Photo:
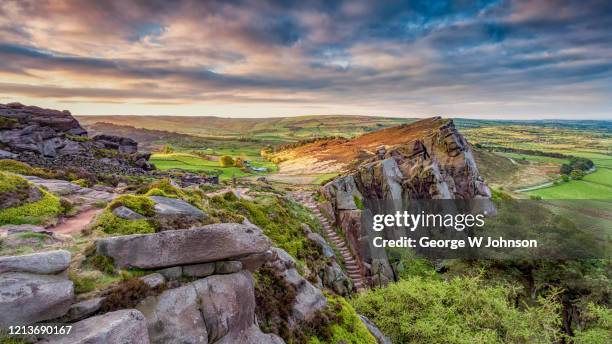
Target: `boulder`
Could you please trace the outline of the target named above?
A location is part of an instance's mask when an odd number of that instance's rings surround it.
[[[272,250],[275,255],[276,259],[266,264],[280,272],[285,282],[295,287],[296,293],[296,300],[293,306],[292,316],[289,320],[290,325],[293,326],[300,322],[309,321],[313,319],[318,311],[324,309],[327,304],[327,300],[321,290],[312,285],[309,281],[303,278],[295,268],[295,260],[285,251],[279,248],[273,248]]]
[[[96,135],[91,139],[95,142],[103,145],[103,148],[117,150],[121,153],[128,154],[133,154],[137,152],[137,148],[138,144],[137,142],[129,138],[111,135],[102,134],[100,135]]]
[[[17,157],[17,154],[12,153],[4,150],[0,150],[0,159],[13,159]]]
[[[73,324],[72,330],[69,334],[61,336],[48,336],[39,343],[52,344],[150,344],[147,328],[147,324],[145,318],[142,313],[134,309],[127,309],[108,313],[86,319]]]
[[[279,337],[269,334],[263,334],[255,323],[255,301],[253,281],[249,272],[244,271],[227,275],[215,275],[196,281],[192,283],[200,300],[201,311],[208,334],[209,343],[251,343],[255,344],[278,343],[284,343]]]
[[[140,281],[141,280],[151,288],[156,288],[161,286],[166,283],[166,280],[164,276],[160,273],[153,273],[140,277]]]
[[[353,287],[351,280],[343,271],[339,265],[336,262],[332,262],[331,264],[324,267],[323,270],[323,276],[322,281],[325,286],[331,289],[336,293],[343,296],[347,295],[352,291]]]
[[[123,219],[130,220],[136,220],[145,218],[143,215],[139,214],[128,208],[124,206],[121,206],[114,209],[113,209],[112,213],[116,216]]]
[[[28,180],[38,186],[41,186],[54,193],[62,196],[72,194],[81,191],[82,187],[78,185],[64,180],[50,179],[45,179],[33,176],[23,176]]]
[[[204,264],[199,264],[187,265],[183,266],[183,275],[190,277],[194,277],[199,278],[206,277],[214,274],[215,270],[215,263],[202,263]]]
[[[68,312],[62,319],[62,320],[71,322],[81,320],[93,314],[98,311],[101,307],[104,297],[96,297],[96,298],[85,300],[74,304],[69,308]]]
[[[71,256],[70,252],[63,250],[59,250],[55,251],[51,251],[17,256],[10,256],[0,257],[0,273],[9,272],[24,272],[42,274],[53,274],[61,272],[67,269],[70,263]]]
[[[392,344],[391,340],[386,336],[380,330],[376,325],[363,315],[359,315],[359,317],[362,322],[366,327],[368,330],[376,340],[378,344]]]
[[[74,295],[73,286],[72,282],[63,277],[52,275],[39,275],[27,273],[16,273],[10,272],[8,273],[0,274],[0,328],[10,325],[30,324],[41,321],[60,317],[67,313],[72,303]]]
[[[142,312],[146,319],[150,342],[154,344],[159,343],[159,344],[208,343],[208,337],[207,328],[199,308],[200,304],[196,290],[192,284],[178,288],[164,291],[161,295],[153,297],[149,297],[142,301],[136,308]]]
[[[130,267],[146,269],[154,269],[182,265],[212,262],[243,257],[253,254],[266,252],[270,247],[270,241],[257,227],[248,225],[226,223],[222,224],[214,224],[187,230],[168,231],[152,234],[131,235],[98,239],[95,243],[98,253],[113,258],[115,263],[118,267]]]
[[[311,241],[317,244],[320,248],[324,257],[329,258],[335,258],[335,254],[334,250],[330,247],[322,236],[317,233],[311,232],[307,234],[307,238]]]
[[[185,216],[200,219],[206,218],[206,214],[201,210],[186,202],[180,199],[166,197],[160,196],[152,196],[150,197],[155,203],[154,209],[157,216]]]

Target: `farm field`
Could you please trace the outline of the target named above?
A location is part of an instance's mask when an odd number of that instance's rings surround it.
[[[462,131],[471,143],[486,147],[504,147],[551,153],[559,153],[570,156],[582,157],[592,160],[596,167],[596,171],[588,174],[581,180],[574,180],[535,190],[524,192],[530,196],[537,196],[547,199],[612,199],[612,131],[610,122],[597,122],[596,127],[589,122],[583,125],[577,122],[546,123],[540,124],[510,122],[504,123],[471,121]],[[519,163],[528,162],[541,170],[548,169],[549,182],[559,177],[558,173],[549,173],[559,168],[561,164],[567,163],[566,159],[533,154],[525,154],[510,152],[494,152],[493,154],[510,158]],[[538,171],[529,171],[525,170],[523,174],[536,175]],[[523,187],[513,187],[518,190]]]
[[[208,160],[193,154],[181,152],[165,154],[161,153],[156,153],[152,155],[150,160],[155,166],[161,170],[176,169],[180,169],[193,172],[200,172],[209,175],[219,175],[221,180],[227,180],[234,177],[239,178],[249,176],[264,175],[275,171],[277,166],[262,159],[236,151],[225,151],[222,155],[230,155],[233,157],[241,157],[246,160],[250,161],[253,167],[266,167],[269,172],[246,172],[237,167],[222,167],[218,159],[212,160]],[[227,154],[231,152],[236,154]]]

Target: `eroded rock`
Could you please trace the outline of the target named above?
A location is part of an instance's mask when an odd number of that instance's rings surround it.
[[[135,309],[126,309],[107,313],[97,316],[91,317],[73,324],[72,330],[69,334],[60,336],[50,336],[38,343],[53,344],[150,344],[145,317],[141,312]]]
[[[224,223],[208,225],[203,227],[186,230],[167,231],[153,234],[133,235],[106,238],[95,240],[98,253],[114,258],[115,264],[119,267],[130,267],[146,269],[152,269],[183,265],[213,262],[243,257],[253,254],[263,253],[270,248],[270,241],[257,227],[239,224]]]
[[[74,295],[73,282],[68,280],[64,277],[53,275],[40,275],[28,273],[19,273],[9,272],[0,274],[0,328],[11,325],[23,325],[56,318],[60,317],[66,314],[72,303]]]
[[[55,274],[63,271],[67,269],[70,263],[71,256],[70,252],[63,250],[58,250],[54,251],[50,251],[16,256],[10,256],[0,257],[0,273],[9,272],[22,272],[42,274]]]

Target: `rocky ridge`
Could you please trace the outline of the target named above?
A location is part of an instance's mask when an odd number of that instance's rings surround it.
[[[393,145],[385,145],[386,140],[381,140],[374,154],[369,154],[356,166],[346,173],[323,186],[321,192],[326,201],[321,206],[326,217],[332,221],[340,231],[357,261],[362,275],[369,279],[370,284],[385,283],[394,279],[394,275],[383,250],[373,247],[368,239],[367,227],[362,222],[363,203],[367,200],[375,200],[399,202],[397,206],[404,207],[409,200],[438,199],[490,199],[491,193],[478,171],[470,145],[457,130],[451,120],[445,120],[437,117],[402,126],[399,130],[409,139],[392,138]]]
[[[93,173],[108,173],[139,174],[154,168],[148,161],[150,154],[138,152],[138,143],[128,138],[101,134],[91,138],[87,136],[87,132],[69,112],[41,108],[34,106],[27,106],[17,103],[9,104],[0,104],[0,158],[16,159],[37,167],[64,169],[70,167],[84,169]]]

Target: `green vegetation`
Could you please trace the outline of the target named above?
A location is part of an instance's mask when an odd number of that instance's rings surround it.
[[[277,270],[263,266],[254,275],[255,282],[256,312],[263,332],[279,334],[287,343],[330,344],[342,343],[353,344],[376,344],[375,340],[361,321],[352,306],[342,297],[327,295],[328,303],[325,309],[317,313],[313,319],[306,323],[300,323],[298,328],[291,329],[287,320],[291,317],[292,306],[296,301],[296,291],[294,286],[286,282]]]
[[[229,167],[234,166],[234,159],[231,157],[226,155],[219,157],[220,166],[223,167]]]
[[[15,207],[0,209],[0,225],[9,224],[43,224],[60,215],[64,210],[58,197],[45,190],[39,189],[42,195],[39,200],[29,203],[21,204]],[[27,190],[31,187],[35,187],[21,177],[0,172],[0,198],[9,197],[15,197],[22,198],[27,195]]]
[[[306,224],[315,231],[320,231],[320,225],[310,212],[298,204],[284,198],[270,195],[260,196],[251,201],[237,198],[233,193],[226,193],[225,195],[213,197],[210,201],[209,207],[212,216],[220,216],[220,213],[230,212],[231,214],[244,216],[251,222],[261,228],[265,234],[273,241],[274,245],[283,249],[304,264],[307,257],[316,254],[310,250],[302,224]]]
[[[34,168],[25,163],[18,161],[10,159],[2,159],[0,162],[0,171],[10,172],[18,174],[38,176],[44,178],[51,178],[55,176],[49,171],[41,168]]]
[[[234,156],[241,159],[243,161],[248,160],[253,167],[265,167],[268,172],[254,172],[245,167],[239,167],[235,166],[234,160],[231,156],[227,155],[233,161],[223,164],[219,157],[213,154],[205,155],[209,158],[199,156],[188,152],[181,153],[161,154],[152,154],[151,161],[157,167],[162,170],[180,169],[196,173],[201,173],[208,176],[213,176],[218,175],[222,180],[226,180],[230,179],[234,176],[238,178],[253,175],[260,175],[275,171],[277,167],[272,163],[264,160],[258,155],[244,155],[251,153],[236,151]]]
[[[327,317],[336,320],[325,323],[321,323],[317,331],[320,335],[310,337],[307,344],[322,344],[326,343],[333,344],[337,343],[358,344],[377,344],[376,340],[361,321],[354,308],[342,297],[334,297],[328,295],[328,309],[331,309],[332,315]]]
[[[147,219],[129,220],[120,218],[114,215],[110,209],[106,209],[98,218],[92,228],[94,230],[99,230],[107,234],[120,235],[140,234],[155,233],[156,230],[153,224]]]
[[[612,342],[612,311],[608,308],[603,307],[590,303],[587,307],[585,314],[585,318],[587,319],[585,326],[577,331],[572,339],[573,339],[575,344],[606,344]]]
[[[525,306],[521,308],[514,306],[510,301],[516,291],[512,287],[500,286],[486,286],[477,278],[465,277],[455,278],[450,281],[426,279],[413,277],[390,285],[384,288],[370,291],[357,297],[352,303],[357,311],[376,323],[383,332],[391,337],[392,342],[404,343],[550,343],[558,339],[557,329],[560,325],[559,306],[553,299],[540,299],[541,305],[536,307]]]
[[[152,216],[155,214],[154,207],[156,203],[147,196],[133,195],[129,194],[125,194],[118,197],[114,200],[108,205],[109,210],[111,211],[121,206],[127,207],[137,213],[146,217]]]

